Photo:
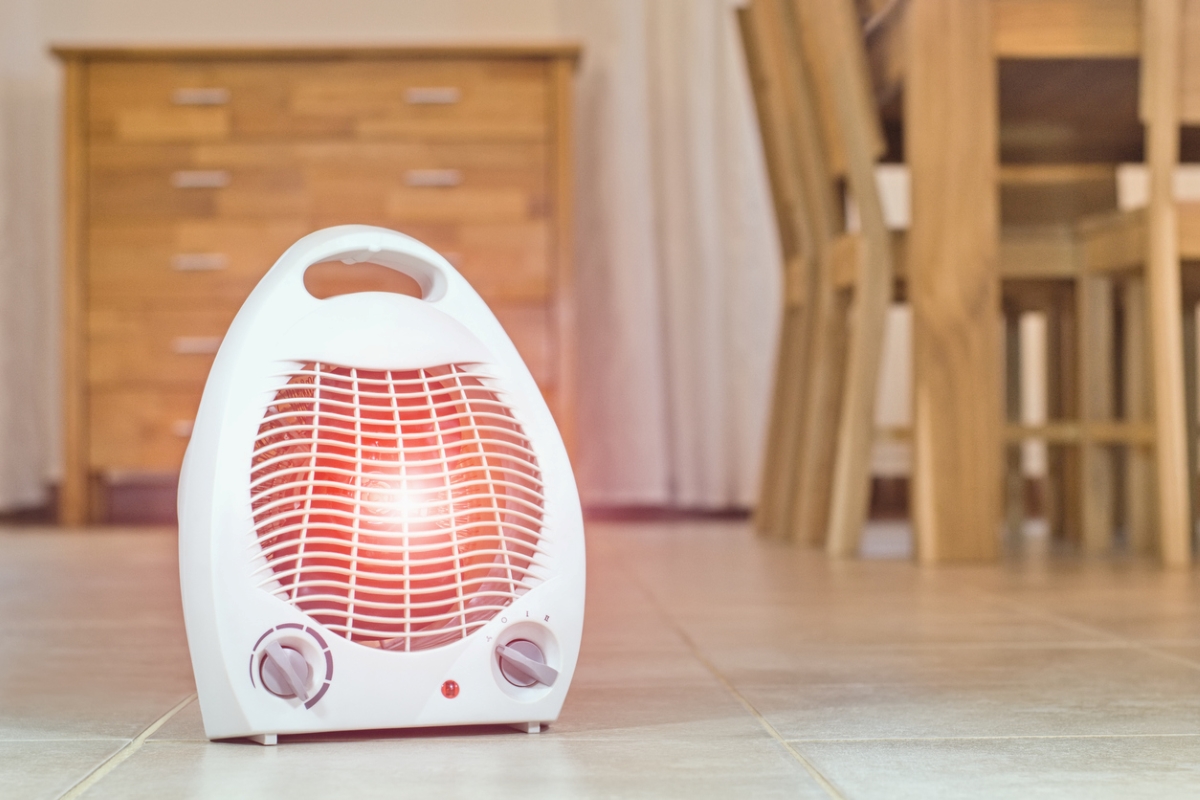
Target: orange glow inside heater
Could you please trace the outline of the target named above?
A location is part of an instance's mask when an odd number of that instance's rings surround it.
[[[538,582],[544,560],[542,545],[543,496],[540,472],[529,442],[509,410],[473,365],[453,365],[409,371],[380,371],[308,362],[289,374],[260,425],[251,465],[251,500],[258,544],[260,586],[298,608],[331,631],[368,646],[402,650],[428,649],[467,637]]]

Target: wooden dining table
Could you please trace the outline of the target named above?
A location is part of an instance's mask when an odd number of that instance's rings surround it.
[[[1000,296],[1000,114],[998,70],[1003,63],[1100,58],[1136,71],[1141,44],[1141,0],[862,0],[879,10],[881,32],[867,30],[876,76],[883,75],[882,101],[898,103],[903,121],[903,157],[911,174],[911,222],[907,238],[907,291],[913,314],[913,465],[911,506],[920,557],[924,562],[995,558],[1000,544],[1004,434],[1004,348]],[[1200,38],[1200,0],[1186,0],[1187,36]],[[1200,46],[1184,48],[1185,62],[1200,67]],[[1184,106],[1200,95],[1184,78]],[[1139,159],[1139,140],[1131,158]],[[1184,69],[1190,77],[1200,69]]]

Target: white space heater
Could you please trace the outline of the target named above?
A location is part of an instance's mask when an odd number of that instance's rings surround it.
[[[582,629],[585,571],[583,528],[577,491],[562,440],[535,382],[506,334],[484,302],[442,256],[408,236],[371,226],[342,226],[309,234],[286,251],[245,302],[221,345],[209,377],[183,465],[179,496],[181,584],[188,639],[206,734],[212,739],[249,736],[267,745],[286,733],[496,723],[535,732],[558,716],[575,667]],[[421,285],[423,298],[369,291],[317,300],[304,287],[303,274],[312,264],[335,261],[377,263],[409,275]]]

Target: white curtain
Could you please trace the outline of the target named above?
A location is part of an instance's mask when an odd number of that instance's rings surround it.
[[[55,77],[39,35],[36,0],[5,0],[0,3],[0,509],[27,507],[44,503],[47,481],[54,467],[57,444],[57,318],[53,311],[57,294],[57,108],[55,102]]]
[[[580,477],[585,501],[593,504],[648,505],[712,508],[749,505],[754,498],[768,404],[780,303],[780,262],[753,108],[730,0],[560,0],[562,29],[583,41],[585,53],[578,84],[578,279],[581,354]]]

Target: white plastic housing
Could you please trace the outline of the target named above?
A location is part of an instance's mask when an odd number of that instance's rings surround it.
[[[179,492],[180,568],[186,628],[206,733],[211,739],[325,731],[489,723],[545,723],[556,720],[574,672],[582,630],[585,582],[584,538],[577,488],[559,432],[529,371],[487,305],[442,256],[408,236],[373,226],[341,226],[312,233],[285,252],[247,299],[223,340],[208,379],[183,465]],[[303,286],[308,266],[334,260],[378,263],[409,275],[423,287],[423,299],[372,291],[317,300]],[[263,686],[262,661],[271,642],[300,653],[307,664],[307,699],[278,697]],[[503,676],[495,647],[520,640],[534,642],[558,676],[552,685],[517,686]],[[384,436],[390,410],[394,409],[395,433]]]

